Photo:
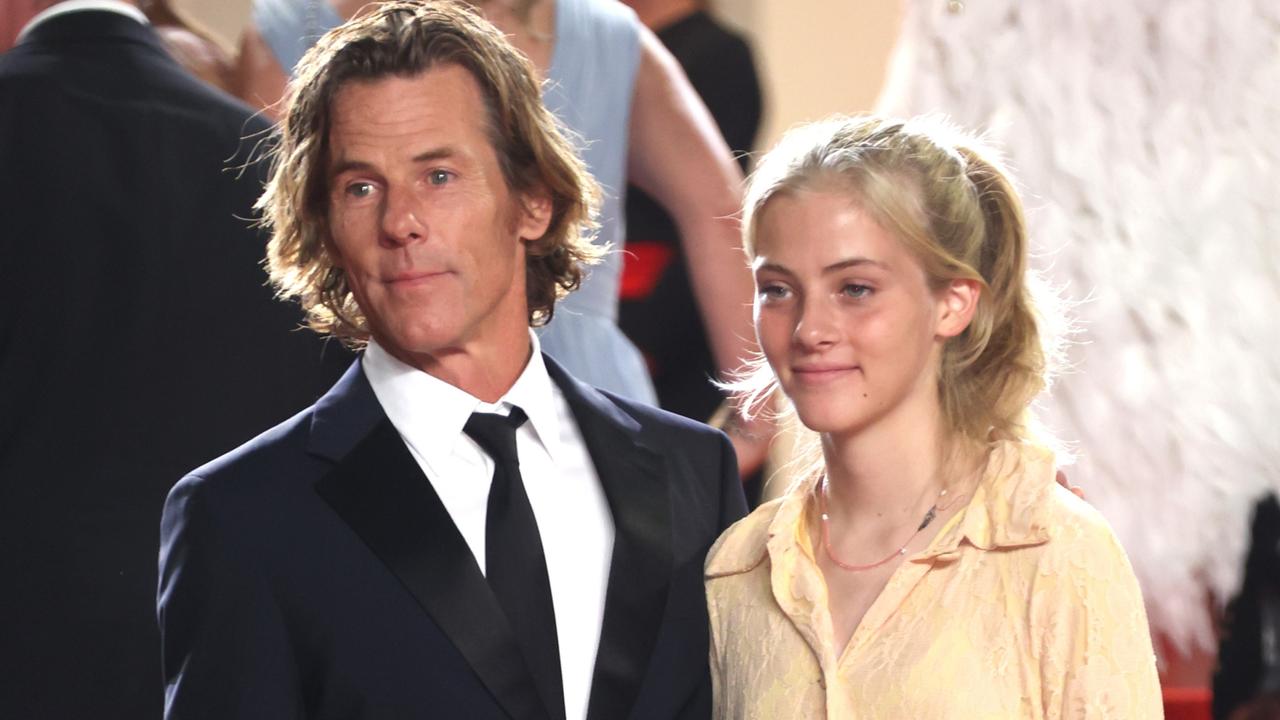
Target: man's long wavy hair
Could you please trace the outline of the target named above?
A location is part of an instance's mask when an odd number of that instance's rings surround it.
[[[328,138],[334,97],[346,83],[393,77],[410,77],[439,66],[456,65],[466,69],[480,86],[486,112],[486,130],[508,188],[514,195],[542,192],[552,200],[552,217],[545,235],[526,243],[526,292],[531,326],[542,325],[551,319],[556,301],[580,285],[586,265],[596,262],[603,250],[591,243],[600,190],[553,115],[543,105],[535,68],[503,35],[468,6],[458,2],[417,2],[403,0],[382,4],[326,34],[301,60],[286,95],[284,117],[271,154],[271,169],[266,188],[257,204],[262,224],[272,232],[265,263],[272,283],[281,299],[297,299],[307,314],[308,325],[318,333],[333,335],[354,346],[369,339],[369,323],[356,303],[344,272],[335,264],[328,224]]]

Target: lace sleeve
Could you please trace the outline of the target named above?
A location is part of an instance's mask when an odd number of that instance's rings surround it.
[[[1135,720],[1163,717],[1161,696],[1146,612],[1137,579],[1113,532],[1091,508],[1077,507],[1077,511],[1058,527],[1050,544],[1056,546],[1044,554],[1033,586],[1031,604],[1032,626],[1042,629],[1039,654],[1044,717],[1054,720],[1098,719]]]

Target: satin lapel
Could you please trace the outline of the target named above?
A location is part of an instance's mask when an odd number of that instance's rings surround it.
[[[470,551],[439,498],[386,416],[338,464],[333,471],[317,483],[317,491],[391,570],[459,650],[505,711],[517,720],[549,717],[509,626]]]
[[[630,716],[650,664],[654,647],[663,623],[672,571],[672,525],[668,479],[662,459],[654,450],[637,443],[639,425],[600,392],[571,378],[562,368],[548,358],[547,369],[564,394],[577,423],[607,497],[616,528],[601,636],[597,656],[588,711],[589,720],[619,720]]]

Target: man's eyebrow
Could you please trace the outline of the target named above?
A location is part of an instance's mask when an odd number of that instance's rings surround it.
[[[333,178],[350,171],[365,171],[373,169],[371,165],[361,161],[345,160],[337,163],[331,167],[328,173],[329,178]]]
[[[336,177],[344,173],[354,171],[361,172],[375,169],[372,164],[357,160],[344,160],[336,163],[329,171],[329,177]],[[420,153],[412,158],[412,163],[423,163],[448,158],[457,155],[456,149],[447,146],[446,147],[436,148]]]
[[[412,162],[417,163],[427,162],[452,157],[458,154],[456,150],[450,146],[437,148],[426,151],[417,155],[412,158]]]

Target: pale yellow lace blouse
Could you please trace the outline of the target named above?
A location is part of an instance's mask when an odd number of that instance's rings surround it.
[[[1004,443],[996,447],[987,471],[967,507],[952,517],[925,551],[906,558],[864,617],[841,656],[834,649],[826,587],[808,539],[804,496],[792,495],[764,505],[725,532],[709,555],[706,572],[712,639],[711,657],[716,719],[816,718],[910,720],[1051,718],[1139,720],[1162,717],[1161,697],[1146,616],[1137,582],[1124,553],[1107,524],[1094,509],[1055,483],[1052,454],[1032,446]]]

